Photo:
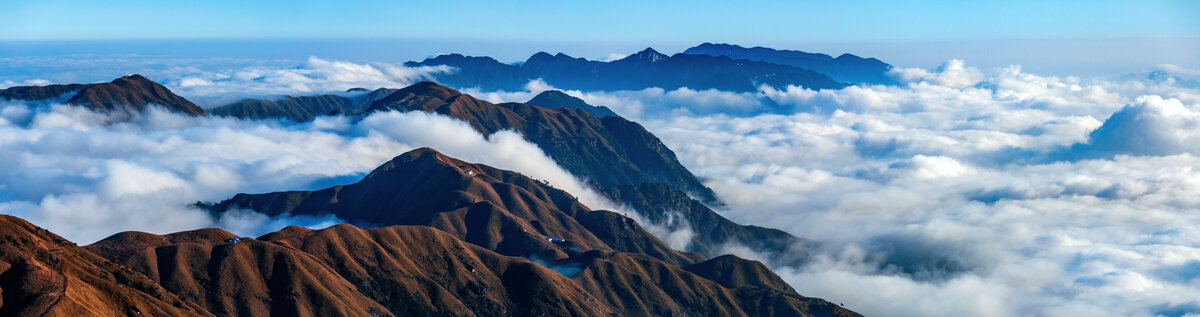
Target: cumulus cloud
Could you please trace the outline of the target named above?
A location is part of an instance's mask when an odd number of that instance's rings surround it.
[[[0,81],[0,89],[3,89],[16,86],[35,86],[48,85],[52,83],[48,80],[40,79],[31,79],[29,80],[16,81],[10,80],[6,80]]]
[[[596,60],[597,61],[605,62],[609,62],[619,60],[629,56],[628,54],[618,53],[610,53],[604,57]]]
[[[1073,149],[1084,155],[1126,154],[1143,155],[1163,155],[1183,153],[1200,153],[1200,112],[1194,111],[1197,105],[1186,106],[1178,99],[1165,99],[1158,95],[1139,96],[1133,103],[1123,108],[1104,121],[1103,125],[1091,132],[1087,143],[1078,145]]]
[[[935,72],[931,72],[918,68],[894,68],[888,72],[902,82],[910,83],[926,83],[945,87],[958,88],[963,88],[972,86],[977,84],[983,80],[984,75],[978,68],[966,66],[965,61],[956,59],[945,62]]]
[[[263,66],[249,66],[237,69],[215,70],[195,70],[179,76],[166,79],[164,84],[178,94],[206,105],[217,106],[237,98],[280,95],[308,95],[322,93],[339,93],[351,88],[365,88],[372,89],[384,87],[396,88],[403,87],[422,80],[431,79],[433,74],[455,71],[449,66],[431,66],[409,67],[394,64],[380,63],[363,64],[309,57],[306,61],[295,67]]]
[[[10,103],[0,105],[0,151],[7,154],[0,158],[0,211],[16,215],[80,243],[88,243],[122,230],[137,230],[161,233],[217,226],[245,235],[259,235],[288,225],[325,226],[343,221],[333,217],[271,217],[244,211],[227,213],[218,218],[188,206],[198,201],[219,201],[239,192],[262,192],[316,188],[352,182],[392,157],[419,147],[432,147],[453,157],[520,172],[570,192],[594,208],[619,209],[557,165],[539,149],[514,132],[503,131],[486,138],[464,123],[447,117],[421,112],[378,112],[356,123],[345,117],[322,117],[310,123],[301,124],[279,121],[248,121],[215,117],[193,117],[174,114],[155,107],[128,120],[114,123],[108,115],[66,105],[34,106]]]

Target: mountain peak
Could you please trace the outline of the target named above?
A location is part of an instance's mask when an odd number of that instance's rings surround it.
[[[422,147],[407,152],[400,155],[395,158],[395,160],[410,161],[423,157],[430,156],[437,158],[445,157],[445,155],[432,148],[428,147]]]
[[[426,95],[443,99],[447,99],[454,96],[461,95],[461,93],[453,89],[436,83],[431,81],[422,81],[401,89],[393,93],[403,95],[409,94],[418,95]]]
[[[149,81],[149,79],[140,74],[132,74],[130,75],[124,76],[114,80],[113,82],[117,82],[119,80],[142,81]]]
[[[561,107],[572,109],[580,109],[590,113],[599,119],[607,116],[617,116],[617,114],[607,107],[590,105],[581,99],[575,97],[558,90],[548,90],[539,94],[527,102],[527,104],[549,109],[553,109]]]
[[[164,86],[141,75],[134,74],[115,79],[108,83],[100,83],[83,86],[81,90],[67,101],[67,103],[83,106],[94,110],[112,111],[124,108],[139,111],[152,104],[161,106],[170,111],[192,115],[200,115],[206,113],[203,109],[182,97],[175,94]]]
[[[191,115],[200,115],[206,113],[203,109],[182,97],[175,94],[166,87],[139,74],[133,74],[114,79],[110,82],[91,84],[79,84],[36,86],[19,86],[0,90],[0,98],[8,100],[14,99],[30,101],[60,99],[54,102],[63,102],[98,111],[141,111],[151,104],[160,106],[171,111]]]
[[[664,54],[660,53],[652,48],[649,47],[639,52],[617,61],[631,61],[651,63],[667,59],[670,57]]]

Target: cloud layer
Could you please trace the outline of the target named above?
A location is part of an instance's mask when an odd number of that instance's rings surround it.
[[[198,201],[219,201],[237,193],[319,188],[352,182],[389,159],[415,148],[429,146],[456,158],[521,172],[578,195],[583,203],[601,208],[613,206],[554,163],[542,151],[513,132],[502,131],[486,139],[465,123],[442,116],[419,112],[406,113],[380,112],[355,123],[344,117],[323,117],[305,125],[279,121],[247,121],[223,118],[182,116],[155,108],[127,122],[112,123],[106,115],[71,106],[29,106],[11,103],[0,105],[0,152],[6,153],[0,161],[0,212],[17,215],[77,242],[88,243],[125,229],[163,233],[206,227],[219,226],[247,236],[278,230],[288,224],[325,226],[342,221],[334,218],[290,217],[274,219],[248,212],[230,213],[218,219],[187,206]]]
[[[831,299],[868,315],[897,316],[1106,316],[1177,316],[1200,313],[1200,245],[1194,232],[1200,222],[1200,91],[1190,84],[1196,72],[1162,65],[1150,73],[1118,79],[1090,79],[1039,76],[1022,72],[1019,66],[981,71],[955,59],[934,70],[898,69],[893,74],[905,84],[898,86],[855,86],[840,90],[778,89],[763,87],[755,93],[649,89],[634,91],[567,91],[573,95],[638,120],[670,146],[688,168],[700,175],[730,206],[720,212],[738,222],[779,228],[826,244],[806,266],[792,266],[733,244],[726,251],[767,262],[803,294]],[[521,92],[472,92],[492,101],[522,101],[551,86],[534,80]],[[655,233],[670,240],[671,231]]]
[[[800,86],[741,93],[708,90],[568,91],[592,104],[605,106],[648,127],[730,205],[720,213],[741,223],[773,227],[826,243],[807,266],[787,266],[732,244],[726,250],[767,262],[804,295],[827,298],[870,316],[978,316],[1179,316],[1200,311],[1200,240],[1195,232],[1200,219],[1200,93],[1196,71],[1163,65],[1147,73],[1115,79],[1041,76],[1022,72],[1020,67],[980,70],[962,61],[950,61],[937,69],[896,69],[903,86],[855,86],[839,90],[811,90]],[[0,157],[0,207],[83,243],[126,228],[164,232],[217,225],[247,233],[273,230],[285,223],[328,224],[338,219],[271,219],[241,212],[218,220],[181,206],[199,200],[218,200],[237,192],[259,192],[346,183],[397,154],[419,146],[431,146],[452,156],[527,173],[580,196],[590,207],[612,208],[554,165],[533,146],[506,132],[486,140],[454,120],[420,113],[379,113],[357,123],[329,116],[308,124],[181,117],[155,110],[129,123],[106,125],[104,116],[73,107],[0,106],[0,151],[13,154]],[[249,63],[235,67],[162,70],[164,82],[187,97],[250,94],[302,94],[374,86],[396,87],[441,69],[389,69],[386,64],[355,64],[314,58],[300,64]],[[551,86],[535,80],[520,92],[463,91],[491,101],[525,101]],[[690,231],[648,228],[674,246],[683,246]],[[438,135],[463,135],[455,140],[438,139]]]
[[[782,91],[761,91],[780,104],[796,106],[797,113],[736,116],[717,114],[642,120],[646,126],[660,137],[731,206],[721,213],[743,223],[779,227],[796,235],[829,243],[810,265],[775,269],[805,295],[834,299],[868,315],[909,316],[977,315],[982,316],[1144,316],[1198,313],[1200,246],[1193,231],[1200,223],[1200,159],[1197,90],[1154,80],[1111,81],[1045,77],[1022,73],[1015,67],[984,72],[951,61],[939,71],[912,71],[903,87],[858,86],[836,91],[813,91],[795,87]],[[765,255],[744,254],[772,263]]]

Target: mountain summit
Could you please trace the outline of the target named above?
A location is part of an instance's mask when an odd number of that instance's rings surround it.
[[[603,118],[609,116],[619,116],[609,108],[602,106],[595,106],[588,104],[581,99],[569,95],[557,90],[548,90],[540,93],[525,103],[543,108],[552,109],[561,107],[584,110],[598,118]]]
[[[151,104],[161,106],[169,111],[191,115],[200,115],[206,113],[203,109],[182,97],[175,94],[165,87],[140,75],[135,74],[115,79],[107,83],[36,86],[21,86],[0,90],[0,98],[11,100],[24,100],[28,101],[49,100],[71,96],[64,103],[82,106],[89,109],[105,112],[122,111],[142,111]]]
[[[618,60],[618,62],[629,62],[652,63],[661,61],[666,60],[670,58],[670,56],[660,53],[653,49],[648,47],[644,50],[626,57]]]

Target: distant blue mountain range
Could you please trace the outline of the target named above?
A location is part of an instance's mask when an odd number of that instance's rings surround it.
[[[540,78],[556,88],[575,90],[637,90],[654,87],[671,90],[683,87],[700,90],[713,89],[744,92],[755,91],[762,85],[781,88],[791,85],[802,86],[811,89],[836,89],[859,83],[891,83],[885,73],[892,66],[875,59],[864,59],[847,54],[835,59],[823,54],[813,54],[796,51],[780,51],[762,48],[746,49],[733,45],[704,43],[683,53],[668,56],[649,48],[615,61],[605,62],[572,57],[561,53],[553,55],[543,52],[535,54],[521,64],[506,64],[489,57],[466,56],[459,54],[445,54],[418,62],[408,62],[405,66],[450,66],[458,69],[454,72],[435,75],[434,80],[445,85],[462,88],[477,87],[486,90],[521,90],[531,80]],[[796,54],[808,54],[810,61],[802,63]],[[752,50],[756,54],[742,54],[742,50]],[[775,57],[762,49],[778,53]],[[836,77],[824,72],[837,73]],[[814,70],[818,67],[824,71]]]

